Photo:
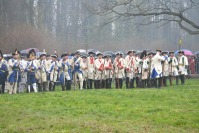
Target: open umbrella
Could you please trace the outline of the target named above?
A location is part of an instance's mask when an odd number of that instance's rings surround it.
[[[81,53],[86,53],[86,50],[82,49],[78,49],[80,50],[76,50],[79,51]]]
[[[191,56],[194,54],[189,50],[185,49],[181,49],[181,51],[184,51],[184,55]],[[178,49],[175,53],[175,55],[178,55],[179,50]]]
[[[198,51],[193,54],[195,55],[199,55],[199,51]]]
[[[22,56],[26,56],[29,52],[31,49],[34,49],[36,54],[38,52],[40,51],[36,48],[28,48],[29,49],[21,50],[20,52]]]

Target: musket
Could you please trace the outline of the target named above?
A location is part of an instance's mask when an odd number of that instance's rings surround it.
[[[164,75],[164,65],[165,61],[163,61],[162,66],[162,81],[161,79],[162,88],[164,85],[163,81]]]
[[[74,63],[74,66],[73,69],[74,67],[73,73],[74,71],[73,76],[74,86],[74,89],[76,89],[76,72],[74,70],[75,70],[75,65],[77,65],[77,64],[80,60],[82,58],[78,58]]]
[[[151,61],[152,63],[151,58],[149,64],[150,62],[149,72],[148,81],[148,85],[150,88],[152,84],[151,83],[151,77],[150,79],[151,75]]]
[[[171,64],[170,62],[171,68],[171,75],[168,77],[170,77],[169,81],[170,79],[170,84],[172,87],[172,81],[173,69],[172,71],[173,67],[172,65],[173,61],[173,58],[171,58]]]
[[[130,62],[130,73],[128,85],[130,87],[131,78],[132,74],[131,67],[132,69],[132,61],[133,57],[132,57],[128,64],[127,66],[129,66],[129,64]]]
[[[53,78],[52,76],[52,81],[51,84],[53,88],[54,84],[55,72],[56,71],[55,68],[57,63],[56,60],[53,68],[53,76],[52,74]]]
[[[102,77],[104,72],[104,62],[102,62],[100,66],[101,68],[101,65],[103,65],[103,71],[102,69],[101,73],[100,86],[101,89],[102,87]],[[103,61],[105,61],[104,59]],[[103,63],[103,64],[102,64],[102,63]]]
[[[143,60],[142,60],[141,64],[141,68],[140,81],[139,80],[140,87],[139,85],[140,89],[143,85],[142,84],[142,75],[143,71],[142,73],[143,69]]]
[[[19,64],[19,60],[17,61],[18,65],[18,67],[19,71],[18,69],[17,74],[15,80],[16,78],[16,82],[15,83],[14,81],[13,90],[15,88],[18,83],[17,82],[18,82],[18,78],[20,69]]]

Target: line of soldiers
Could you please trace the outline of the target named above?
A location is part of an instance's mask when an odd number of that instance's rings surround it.
[[[123,81],[125,81],[126,87],[127,89],[136,88],[149,88],[153,87],[160,88],[163,86],[167,86],[167,79],[169,79],[170,85],[173,85],[172,81],[175,77],[177,86],[180,77],[181,84],[185,84],[185,77],[187,69],[188,63],[187,57],[183,55],[183,51],[179,51],[178,60],[174,55],[174,51],[168,52],[162,51],[158,49],[156,53],[152,52],[142,51],[141,53],[137,53],[133,50],[129,50],[126,57],[124,57],[123,53],[119,52],[115,53],[116,58],[112,58],[112,55],[108,54],[103,55],[102,53],[89,52],[88,55],[83,53],[83,54],[77,51],[72,56],[66,52],[61,55],[60,59],[56,53],[50,56],[45,53],[45,51],[40,54],[39,58],[36,58],[36,54],[34,49],[30,50],[28,55],[26,59],[21,59],[20,52],[16,49],[12,55],[14,57],[6,61],[3,57],[1,50],[0,53],[0,93],[4,93],[6,82],[8,83],[7,88],[10,94],[14,94],[19,93],[24,91],[23,88],[27,88],[27,92],[31,92],[54,91],[57,83],[61,85],[63,91],[66,90],[71,90],[72,86],[76,89],[76,88],[83,89],[89,89],[112,88],[112,82],[114,81],[116,88],[123,88]]]

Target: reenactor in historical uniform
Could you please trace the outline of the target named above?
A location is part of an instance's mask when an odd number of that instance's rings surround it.
[[[21,82],[19,83],[19,87],[18,91],[19,93],[23,93],[25,88],[26,91],[27,87],[27,72],[25,70],[27,66],[27,56],[21,56],[20,64],[21,78]]]
[[[94,55],[96,53],[92,52],[87,53],[89,54],[89,57],[87,59],[88,75],[88,80],[87,78],[88,85],[88,89],[93,89],[93,81],[95,78],[95,65],[94,64],[95,60]]]
[[[51,59],[50,72],[49,71],[50,75],[49,76],[50,80],[49,87],[49,91],[55,91],[56,82],[58,77],[59,66],[59,62],[57,60],[58,57],[57,54],[53,54],[55,55],[51,55]]]
[[[185,82],[185,77],[186,71],[188,67],[188,62],[187,58],[183,55],[183,51],[179,51],[178,53],[179,55],[178,62],[179,68],[179,72],[181,83],[182,84],[186,83]]]
[[[156,49],[156,55],[152,58],[153,66],[151,76],[152,79],[156,79],[155,86],[159,88],[161,88],[162,76],[162,71],[163,73],[162,68],[162,61],[165,61],[166,58],[162,56],[161,57],[161,53],[162,51],[158,49],[157,51]]]
[[[185,55],[183,50],[182,53],[184,56],[186,64],[185,73],[185,75],[188,75],[188,65],[189,67],[188,57],[186,56]]]
[[[50,55],[48,53],[46,56],[47,65],[49,69],[47,75],[47,91],[49,91],[50,79],[50,72],[51,64],[52,60]]]
[[[98,58],[96,59],[94,65],[95,63],[96,72],[95,77],[96,89],[104,88],[105,81],[103,80],[105,79],[104,74],[104,64],[105,62],[103,58],[102,59],[103,55],[101,52],[98,52],[97,55]]]
[[[152,65],[152,59],[154,55],[153,52],[150,52],[146,55],[148,55],[147,62],[148,60],[148,73],[149,71],[147,82],[147,86],[148,88],[153,87],[154,84],[152,79],[151,78],[152,67],[153,63]]]
[[[123,79],[125,75],[124,72],[126,63],[125,62],[124,58],[123,57],[122,58],[123,54],[118,52],[117,54],[116,52],[116,57],[114,61],[113,65],[115,69],[114,73],[115,71],[115,85],[117,89],[120,88],[124,87],[123,86]]]
[[[82,60],[81,55],[81,54],[78,50],[77,52],[76,50],[75,55],[73,59],[73,68],[74,66],[73,73],[73,81],[75,86],[77,82],[78,83],[79,80],[79,89],[82,90],[83,88],[83,74],[81,70],[81,69],[85,68],[85,67]]]
[[[111,58],[111,55],[108,55],[108,54],[104,56],[105,58],[104,66],[105,70],[104,71],[106,83],[105,81],[105,86],[108,90],[109,89],[111,88],[113,73],[113,66]]]
[[[28,60],[26,69],[25,70],[27,73],[27,80],[28,90],[29,94],[31,92],[31,88],[33,88],[34,92],[37,92],[37,86],[36,82],[37,84],[36,76],[36,72],[38,68],[37,63],[36,57],[36,53],[35,53],[34,49],[32,49],[28,52],[30,53],[27,55]]]
[[[134,82],[135,74],[137,69],[136,60],[134,55],[134,51],[133,50],[129,50],[127,53],[127,57],[126,55],[125,60],[126,66],[125,64],[126,71],[125,69],[126,73],[126,86],[127,90],[129,88],[134,88]]]
[[[72,76],[72,60],[70,60],[68,56],[70,55],[66,52],[65,53],[61,55],[62,60],[60,62],[59,60],[60,72],[60,82],[62,87],[62,91],[69,90],[71,90]]]
[[[86,54],[82,54],[81,57],[84,65],[85,66],[81,68],[81,69],[83,76],[83,89],[87,89],[89,87],[90,83],[88,83],[88,68],[87,55]]]
[[[169,75],[169,66],[168,59],[168,54],[167,56],[168,52],[167,51],[163,51],[162,54],[162,56],[167,57],[167,59],[164,61],[162,61],[162,65],[163,73],[162,75],[163,77],[162,81],[163,80],[162,84],[163,83],[162,85],[165,86],[167,86],[167,79]]]
[[[3,55],[1,49],[0,52],[0,95],[2,93],[3,94],[5,90],[5,83],[7,79],[8,73],[8,65],[6,60],[4,60]]]
[[[136,88],[141,87],[140,78],[141,80],[141,70],[142,66],[140,56],[140,54],[142,53],[138,52],[136,54],[135,61],[136,59],[137,73],[135,75],[136,83],[136,87],[138,87]]]
[[[174,55],[174,51],[170,51],[169,54],[168,62],[169,64],[169,77],[170,85],[172,85],[172,78],[173,76],[176,77],[176,85],[178,85],[178,74],[179,76],[178,71],[178,63],[177,59]]]
[[[140,87],[145,88],[147,85],[147,81],[149,73],[149,68],[148,64],[149,64],[147,57],[147,51],[145,50],[144,49],[140,56],[140,57],[141,73],[140,71],[141,75],[141,77],[140,82],[141,80],[140,85]]]
[[[46,53],[45,51],[41,53],[40,56],[40,57],[37,63],[38,63],[38,68],[37,72],[38,78],[38,88],[39,92],[46,91],[47,91],[47,86],[48,88],[47,82],[47,78],[49,71],[50,67],[48,63],[47,62],[46,57]]]
[[[9,69],[9,74],[8,79],[9,87],[8,85],[9,90],[9,94],[16,94],[17,92],[18,86],[21,81],[21,77],[20,64],[20,53],[16,48],[15,51],[12,55],[14,57],[8,61]]]

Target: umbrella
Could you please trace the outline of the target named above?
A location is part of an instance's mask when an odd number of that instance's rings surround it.
[[[86,50],[82,49],[78,49],[80,50],[76,50],[79,51],[81,53],[86,53]]]
[[[102,53],[104,54],[102,55],[111,55],[112,57],[116,54],[112,51],[106,51]]]
[[[181,51],[184,51],[184,54],[190,56],[194,55],[193,54],[190,50],[185,49],[181,49]],[[178,55],[179,50],[178,49],[175,53],[175,55]]]
[[[28,48],[29,49],[21,50],[20,52],[22,56],[26,56],[29,52],[31,49],[34,49],[36,54],[38,52],[40,51],[36,48]]]
[[[198,51],[193,54],[195,55],[199,55],[199,51]]]

